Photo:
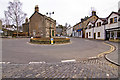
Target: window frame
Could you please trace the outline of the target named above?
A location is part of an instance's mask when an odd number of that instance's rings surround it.
[[[114,19],[113,21],[114,18],[110,18],[110,24],[114,23]]]
[[[114,17],[114,23],[116,23],[117,23],[117,17]],[[116,21],[116,22],[115,22],[115,21]]]
[[[100,32],[98,32],[98,37],[100,37]]]
[[[89,36],[91,36],[91,32],[89,32]]]

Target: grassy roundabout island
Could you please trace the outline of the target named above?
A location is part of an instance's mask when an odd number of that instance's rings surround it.
[[[30,43],[41,44],[51,44],[51,39],[49,38],[31,38],[30,41]],[[70,41],[70,39],[68,38],[55,37],[53,39],[53,44],[60,44],[69,43]]]

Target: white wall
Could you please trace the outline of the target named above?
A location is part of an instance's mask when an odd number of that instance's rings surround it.
[[[94,29],[94,33],[96,33],[96,39],[105,39],[105,32],[104,25],[103,25],[99,27],[95,27]],[[98,32],[100,32],[100,37],[98,37]]]
[[[95,24],[94,31],[95,34],[96,32],[96,39],[105,39],[105,30],[104,26],[106,25],[102,25],[103,21],[99,19],[98,19]],[[97,23],[100,22],[101,22],[101,26],[97,27]],[[100,32],[100,37],[98,37],[98,32]]]
[[[119,16],[117,14],[113,13],[108,19],[108,24],[107,24],[105,29],[115,28],[118,27],[118,23],[119,22],[115,23],[110,24],[110,18],[118,17],[117,18],[117,22],[119,18]]]
[[[94,29],[93,28],[89,29],[89,25],[93,26],[93,25],[90,21],[87,26],[87,28],[85,32],[85,38],[87,38],[87,35],[86,35],[88,32],[88,38],[94,38],[94,34],[93,31]],[[89,32],[91,32],[91,36],[89,36]]]
[[[73,32],[73,28],[71,27],[68,29],[67,29],[66,33],[67,31],[67,36],[71,36],[71,35]]]
[[[89,29],[86,29],[85,34],[85,38],[87,38],[87,35],[86,35],[88,32],[88,38],[93,38],[93,28]],[[89,32],[91,32],[91,36],[89,36]]]

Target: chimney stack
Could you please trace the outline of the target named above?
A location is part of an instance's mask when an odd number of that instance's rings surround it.
[[[28,18],[25,19],[26,22],[24,23],[28,23]]]
[[[81,18],[81,22],[85,21],[83,20],[85,19]]]
[[[92,11],[92,16],[96,16],[96,11]]]
[[[39,8],[37,4],[35,7],[35,11],[38,12],[39,12]]]

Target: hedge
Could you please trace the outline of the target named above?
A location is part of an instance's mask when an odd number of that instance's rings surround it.
[[[31,44],[32,43],[43,44],[50,44],[51,43],[50,38],[32,38],[34,39],[30,39]],[[69,43],[70,41],[70,39],[68,38],[53,38],[53,43],[56,44]]]

